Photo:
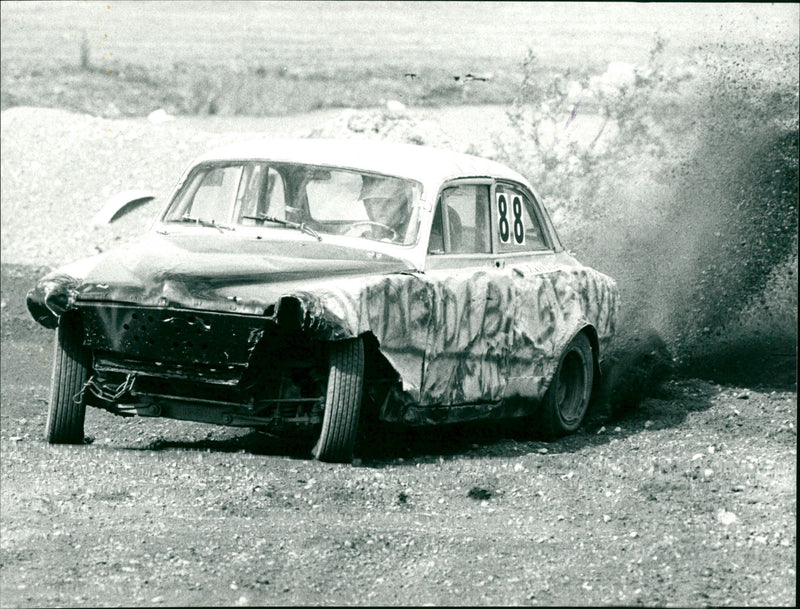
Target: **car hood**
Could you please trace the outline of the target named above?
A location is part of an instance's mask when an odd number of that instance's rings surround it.
[[[39,323],[52,327],[57,316],[81,301],[113,301],[148,306],[171,306],[259,315],[282,294],[295,289],[313,290],[315,285],[335,282],[345,277],[370,276],[414,270],[409,262],[380,253],[316,241],[274,241],[210,231],[188,234],[152,235],[132,245],[61,267],[42,278],[28,295],[28,307]]]

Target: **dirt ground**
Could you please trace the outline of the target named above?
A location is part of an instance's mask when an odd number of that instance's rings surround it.
[[[92,229],[86,223],[106,197],[123,188],[167,189],[195,151],[242,134],[192,130],[179,122],[151,126],[144,121],[108,121],[56,111],[18,108],[3,112],[3,150],[0,405],[0,604],[4,607],[356,604],[365,605],[621,605],[676,606],[747,605],[796,605],[796,448],[797,403],[795,359],[772,359],[762,372],[739,382],[680,378],[667,381],[633,413],[595,421],[573,436],[549,444],[518,424],[469,425],[429,431],[379,430],[371,442],[360,446],[353,467],[313,462],[300,447],[274,442],[250,431],[155,419],[124,419],[92,408],[87,414],[85,447],[48,446],[44,441],[53,334],[35,324],[25,309],[24,294],[48,267],[126,241],[147,218],[134,213],[117,226]]]
[[[91,408],[86,417],[87,446],[53,447],[43,442],[53,333],[33,324],[21,299],[39,269],[4,264],[2,280],[2,405],[0,412],[2,499],[0,587],[3,607],[343,604],[382,605],[631,605],[664,606],[749,605],[796,605],[796,391],[730,386],[689,379],[671,381],[632,414],[593,425],[568,438],[549,444],[515,425],[473,425],[429,432],[382,432],[382,438],[362,448],[353,467],[313,462],[295,446],[275,444],[247,431],[156,419],[123,419]]]

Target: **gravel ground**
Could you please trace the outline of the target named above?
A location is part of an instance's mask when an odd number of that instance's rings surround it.
[[[53,333],[35,325],[24,308],[24,294],[45,268],[124,241],[142,228],[153,209],[136,212],[114,226],[90,230],[86,222],[110,194],[133,187],[165,192],[191,157],[209,146],[241,137],[241,133],[200,131],[175,122],[154,125],[141,120],[110,121],[56,111],[15,108],[2,113],[2,338],[0,428],[0,589],[2,606],[106,606],[351,604],[374,605],[630,605],[663,606],[752,605],[792,606],[796,605],[796,384],[720,385],[695,379],[669,380],[633,413],[596,423],[561,441],[546,444],[518,425],[476,425],[415,432],[383,429],[371,444],[360,447],[354,466],[335,466],[312,461],[296,446],[275,443],[249,431],[154,419],[123,419],[92,408],[87,414],[87,446],[54,448],[43,441]]]

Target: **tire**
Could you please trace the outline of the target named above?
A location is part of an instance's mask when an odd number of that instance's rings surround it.
[[[352,461],[354,447],[357,434],[362,395],[364,372],[364,344],[361,338],[347,340],[331,343],[329,354],[329,372],[323,421],[320,435],[312,452],[316,459],[327,462],[348,463]]]
[[[574,337],[562,353],[556,371],[544,398],[541,419],[542,431],[546,438],[554,439],[576,431],[582,423],[587,412],[592,392],[594,373],[594,364],[591,344],[585,334],[581,333]]]
[[[85,400],[81,392],[88,379],[91,365],[91,352],[82,345],[82,331],[79,317],[75,315],[61,315],[54,342],[54,354],[49,411],[46,429],[46,440],[52,444],[84,444]],[[76,401],[78,394],[80,398]]]

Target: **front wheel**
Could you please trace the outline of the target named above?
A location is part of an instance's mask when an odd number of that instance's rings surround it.
[[[314,457],[320,461],[346,463],[351,462],[357,433],[362,394],[364,373],[364,344],[362,338],[357,338],[331,343],[329,349],[329,371],[325,405],[322,427],[319,438],[312,452]]]
[[[82,391],[88,379],[91,362],[91,352],[82,345],[82,335],[79,316],[74,315],[61,315],[54,342],[54,357],[51,386],[50,404],[46,429],[46,440],[52,444],[83,444],[84,438],[85,403]]]
[[[541,423],[545,436],[552,439],[574,432],[582,423],[588,408],[592,390],[594,368],[591,344],[585,334],[580,333],[567,346],[561,356],[554,376],[544,398]]]

